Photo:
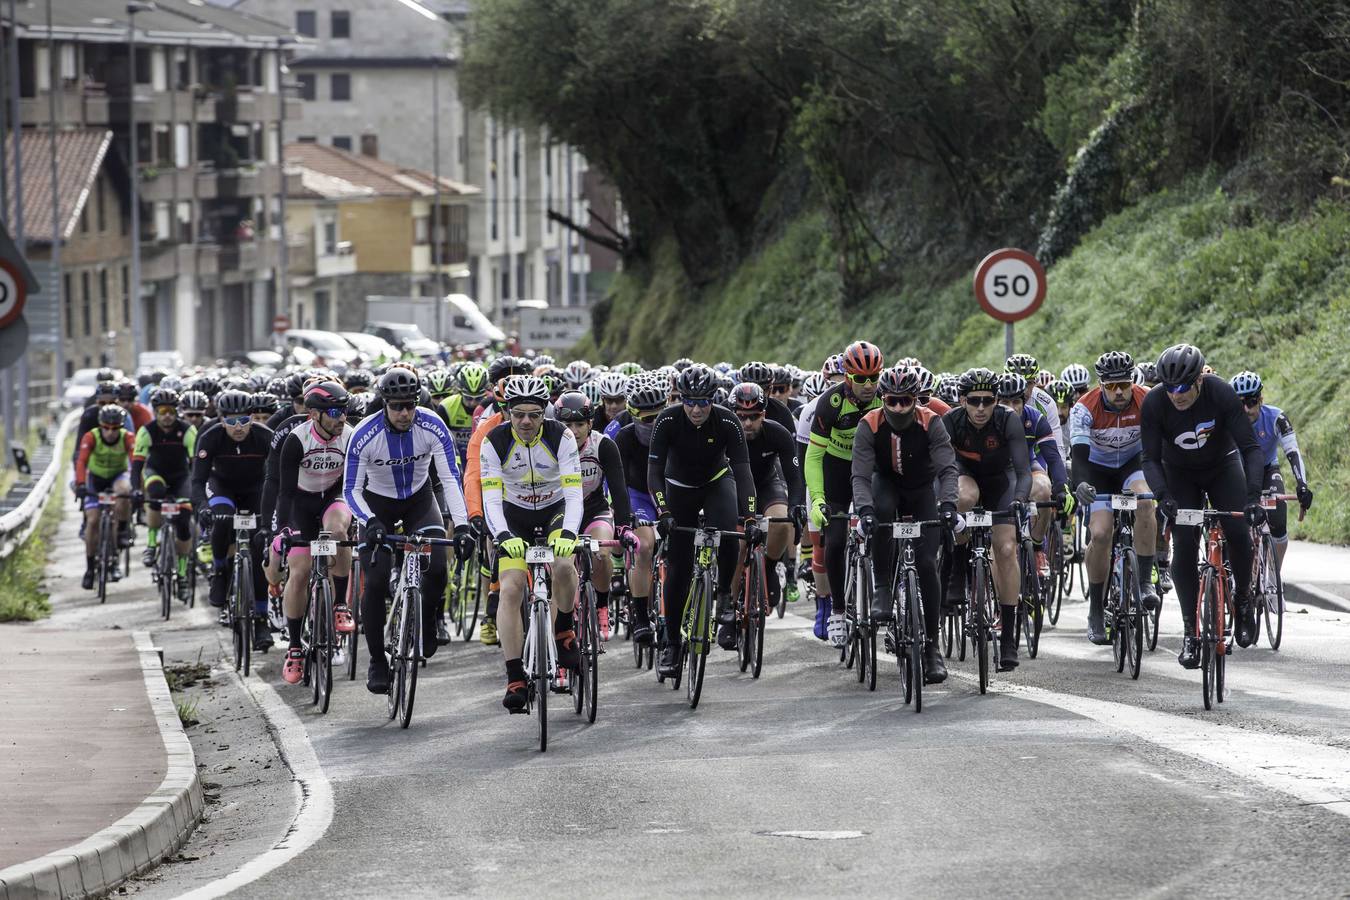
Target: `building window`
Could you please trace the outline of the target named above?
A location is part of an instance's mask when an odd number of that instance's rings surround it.
[[[96,180],[94,189],[96,204],[96,213],[97,229],[99,233],[103,233],[106,229],[106,209],[102,178]]]
[[[124,265],[121,268],[122,313],[123,327],[130,327],[131,323],[131,308],[130,304],[131,286],[128,266]]]
[[[83,320],[83,336],[88,337],[92,332],[92,317],[89,272],[80,272],[81,278],[81,305]]]
[[[312,135],[301,135],[296,138],[298,143],[317,143],[317,138]]]
[[[151,59],[151,49],[144,47],[136,47],[135,72],[137,84],[152,84],[153,78],[153,69]]]
[[[315,324],[318,328],[325,329],[329,327],[331,299],[330,291],[317,289],[314,293],[314,308]]]
[[[312,10],[298,10],[296,13],[296,30],[299,35],[312,38],[317,36],[316,13]]]
[[[335,11],[331,12],[331,37],[335,39],[345,39],[350,38],[350,13],[347,11]]]
[[[332,144],[335,148],[350,152],[352,148],[352,137],[345,135],[335,135],[332,139]]]
[[[349,73],[335,73],[330,76],[330,99],[333,101],[349,101],[351,98],[351,81]]]
[[[378,136],[374,134],[362,134],[360,140],[361,155],[378,158]]]
[[[63,295],[63,305],[65,317],[65,324],[64,333],[67,339],[73,339],[75,330],[74,323],[73,287],[71,274],[67,273],[63,275],[62,291]]]
[[[101,333],[109,331],[109,316],[108,273],[106,269],[100,269],[99,274],[100,308],[100,313]]]
[[[337,234],[337,226],[336,219],[330,218],[325,218],[322,223],[322,255],[329,256],[336,254],[338,241]]]
[[[428,216],[419,216],[414,219],[414,244],[425,244],[429,242],[429,226],[430,220]]]
[[[512,174],[514,235],[519,238],[522,233],[522,209],[521,198],[522,190],[520,177],[521,173],[521,138],[520,131],[514,133],[513,147]]]
[[[317,98],[316,81],[316,76],[311,73],[305,73],[297,75],[297,81],[299,86],[300,98],[305,101],[313,101]]]
[[[89,229],[88,216],[88,205],[87,202],[81,209],[79,224],[80,233],[87,233]]]

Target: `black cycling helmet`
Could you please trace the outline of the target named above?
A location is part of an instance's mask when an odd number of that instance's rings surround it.
[[[240,416],[252,414],[253,406],[253,399],[251,394],[238,390],[228,390],[220,393],[216,399],[216,407],[221,416]]]
[[[422,388],[419,377],[415,372],[403,367],[395,367],[389,369],[380,379],[377,386],[378,393],[386,402],[393,401],[419,401],[422,393]]]
[[[108,367],[104,367],[99,369],[96,375],[96,381],[101,382],[115,382],[117,378],[115,370]]]
[[[139,388],[134,382],[127,380],[123,380],[117,384],[117,399],[120,401],[135,401],[139,395]]]
[[[672,364],[678,371],[682,372],[686,369],[695,364],[695,363],[691,358],[683,357],[678,359]]]
[[[664,377],[648,374],[635,377],[631,380],[627,396],[628,405],[631,412],[640,413],[663,409],[667,404],[668,392]]]
[[[1163,350],[1156,363],[1156,374],[1160,381],[1169,388],[1189,386],[1198,380],[1205,366],[1204,356],[1197,347],[1187,344],[1178,344]]]
[[[898,395],[916,395],[921,391],[922,383],[919,369],[909,366],[896,366],[883,370],[880,375],[878,392],[883,396]]]
[[[490,383],[494,387],[510,375],[525,374],[533,370],[531,366],[512,356],[507,355],[496,357],[488,367],[488,375]]]
[[[695,363],[680,373],[676,385],[676,389],[681,397],[690,399],[711,398],[717,390],[717,377],[713,370],[704,365]]]
[[[304,404],[307,409],[327,409],[346,406],[349,397],[349,393],[346,388],[336,381],[324,381],[310,386],[306,391],[304,397]]]
[[[95,396],[96,400],[106,400],[111,401],[116,399],[117,395],[117,387],[114,381],[101,381],[96,385]]]
[[[177,392],[172,390],[162,388],[158,388],[150,394],[149,401],[151,408],[157,411],[160,406],[172,406],[176,408],[179,404],[180,398]]]
[[[787,367],[779,365],[772,366],[772,377],[771,384],[774,386],[791,386],[793,382],[793,376],[791,372]]]
[[[988,368],[981,367],[969,369],[961,375],[958,384],[958,392],[961,397],[973,391],[987,391],[991,393],[996,392],[998,376]]]
[[[1128,352],[1113,350],[1104,353],[1098,357],[1094,366],[1099,382],[1104,383],[1127,381],[1133,380],[1134,374],[1134,360]]]
[[[764,412],[767,407],[767,401],[764,389],[758,384],[751,382],[744,382],[734,386],[729,392],[728,406],[734,411],[755,412]]]
[[[124,425],[126,413],[121,407],[114,405],[109,405],[101,408],[98,415],[98,421],[100,425]]]
[[[292,374],[286,379],[285,386],[286,396],[293,401],[298,401],[302,399],[304,392],[304,386],[306,379],[306,374],[297,372]]]
[[[594,405],[584,392],[573,390],[562,393],[555,403],[555,415],[558,421],[565,422],[576,422],[591,421],[594,415],[595,409]]]
[[[252,412],[257,413],[265,413],[270,415],[276,412],[279,407],[280,402],[280,398],[266,391],[252,392],[252,397],[253,403]]]
[[[1142,361],[1137,364],[1137,372],[1142,384],[1150,387],[1158,382],[1155,362],[1149,361]]]
[[[1025,377],[1017,373],[1008,372],[998,376],[995,390],[996,396],[1000,399],[1016,399],[1025,397],[1028,382]]]
[[[773,383],[773,368],[769,364],[758,361],[746,362],[741,368],[739,375],[741,382],[758,384],[762,387],[767,387]]]
[[[215,398],[220,392],[220,387],[219,383],[215,378],[208,376],[201,376],[194,380],[189,386],[193,390],[198,391],[204,394],[209,398]]]
[[[373,377],[370,371],[365,369],[356,369],[354,370],[349,370],[344,377],[345,386],[351,391],[367,390],[373,385]]]
[[[1009,356],[1005,362],[1005,372],[1018,374],[1028,379],[1034,379],[1040,367],[1035,357],[1029,354],[1020,353]]]

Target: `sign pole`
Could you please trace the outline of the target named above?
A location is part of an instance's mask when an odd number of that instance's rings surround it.
[[[1005,325],[1005,358],[1010,357],[1014,354],[1014,324],[1008,321]]]

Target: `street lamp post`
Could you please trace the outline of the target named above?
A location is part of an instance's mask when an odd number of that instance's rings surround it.
[[[135,15],[140,12],[154,11],[156,7],[152,0],[132,0],[126,6],[129,22],[129,76],[128,99],[130,138],[132,258],[131,263],[131,276],[133,356],[132,364],[134,368],[144,347],[144,313],[141,292],[142,280],[141,273],[140,220],[138,142],[135,93],[137,81],[136,64],[136,36]]]

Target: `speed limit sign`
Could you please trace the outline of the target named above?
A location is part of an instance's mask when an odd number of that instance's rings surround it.
[[[977,300],[984,311],[992,317],[1006,323],[1012,323],[1028,317],[1037,311],[1044,299],[1046,291],[1046,275],[1040,263],[1030,254],[1019,249],[1007,248],[992,252],[982,260],[976,270],[974,278],[974,289]]]
[[[23,313],[26,295],[26,285],[23,273],[6,260],[0,257],[0,329],[8,326]]]

